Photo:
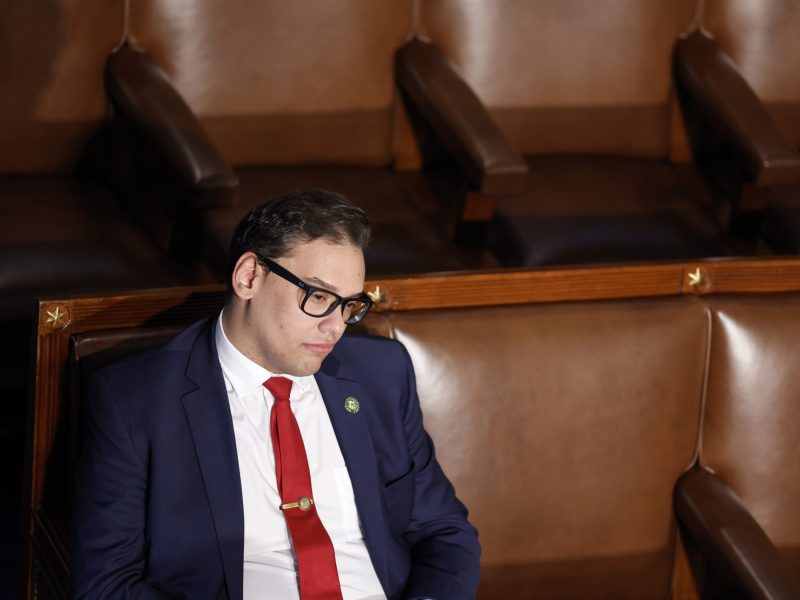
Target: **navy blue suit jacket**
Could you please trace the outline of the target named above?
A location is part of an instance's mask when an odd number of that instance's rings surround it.
[[[242,598],[244,515],[235,439],[228,400],[214,340],[214,319],[197,323],[165,345],[102,369],[88,378],[87,432],[78,471],[72,542],[73,594],[80,598]],[[479,573],[479,547],[476,533],[435,458],[431,442],[423,427],[410,358],[401,343],[383,338],[345,336],[326,359],[316,376],[351,478],[366,544],[379,580],[389,598],[431,597],[443,600],[474,599]],[[352,415],[343,408],[348,395],[359,399],[360,411]]]

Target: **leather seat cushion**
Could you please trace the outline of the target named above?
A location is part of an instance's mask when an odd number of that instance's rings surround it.
[[[141,231],[109,192],[99,185],[59,176],[9,176],[0,178],[0,216],[0,308],[6,316],[28,314],[32,312],[34,297],[130,290],[143,287],[162,287],[179,283],[164,266],[165,262],[156,245]]]
[[[454,245],[428,221],[428,217],[413,201],[412,174],[397,173],[381,168],[357,167],[321,167],[317,168],[244,168],[236,170],[240,180],[238,203],[235,207],[213,211],[209,214],[207,227],[209,260],[220,273],[224,267],[228,246],[236,225],[249,210],[267,198],[302,188],[317,187],[341,193],[368,213],[373,223],[372,237],[365,253],[368,275],[372,277],[387,274],[457,270],[465,268]]]
[[[708,203],[692,189],[692,182],[668,164],[654,160],[631,158],[545,156],[527,158],[530,173],[526,192],[518,197],[499,200],[489,232],[489,246],[503,264],[517,266],[674,259],[730,255],[735,253]]]
[[[674,544],[648,552],[628,552],[613,556],[598,556],[541,561],[531,560],[516,564],[482,565],[478,600],[493,600],[499,598],[546,598],[550,600],[601,600],[625,598],[649,599],[664,598],[664,590],[668,585],[669,569],[664,567],[671,564],[674,554]]]

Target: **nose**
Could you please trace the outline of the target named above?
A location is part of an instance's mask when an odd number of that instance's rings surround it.
[[[319,326],[320,330],[328,334],[333,334],[335,340],[339,339],[343,333],[346,327],[340,307],[337,307],[333,312],[320,320],[320,324]]]

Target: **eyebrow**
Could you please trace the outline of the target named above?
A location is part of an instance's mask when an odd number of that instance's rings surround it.
[[[323,288],[341,295],[339,288],[336,286],[317,277],[309,277],[309,278],[302,280],[317,287]],[[363,290],[359,292],[350,296],[342,296],[345,297],[356,297],[363,293]]]
[[[339,288],[336,286],[317,277],[311,277],[303,280],[308,283],[312,283],[315,287],[321,287],[334,292],[339,293]]]

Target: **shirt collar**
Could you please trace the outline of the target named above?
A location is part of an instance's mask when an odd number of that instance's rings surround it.
[[[231,384],[237,396],[242,397],[261,388],[270,377],[279,376],[290,379],[293,383],[293,387],[298,386],[302,392],[312,390],[312,382],[313,376],[305,376],[301,377],[285,374],[275,374],[250,359],[238,350],[226,336],[222,322],[222,310],[216,323],[215,339],[219,361],[224,374]]]

